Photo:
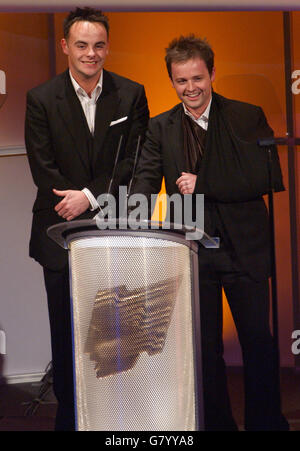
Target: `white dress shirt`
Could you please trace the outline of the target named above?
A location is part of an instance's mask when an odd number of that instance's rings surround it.
[[[98,82],[90,97],[86,92],[76,81],[69,70],[71,81],[77,96],[80,102],[86,118],[89,129],[92,135],[94,134],[95,120],[97,101],[102,91],[103,77],[103,71],[102,71]],[[90,210],[92,211],[98,208],[99,204],[89,189],[85,188],[81,190],[86,196],[90,203]]]
[[[210,110],[211,106],[212,98],[211,98],[209,103],[207,107],[201,116],[197,119],[189,112],[184,103],[183,104],[184,112],[190,117],[200,126],[206,130],[207,130],[208,126],[208,122]]]

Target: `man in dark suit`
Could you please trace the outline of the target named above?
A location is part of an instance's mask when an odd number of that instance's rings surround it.
[[[63,51],[68,57],[69,69],[46,83],[29,91],[27,98],[25,137],[29,162],[34,181],[38,189],[33,209],[33,219],[29,254],[43,266],[48,302],[51,331],[52,357],[54,376],[54,389],[58,402],[56,430],[73,430],[74,424],[69,289],[67,252],[49,239],[46,232],[48,227],[59,222],[94,217],[98,210],[97,196],[107,192],[121,136],[122,140],[111,193],[116,194],[119,185],[126,185],[131,177],[135,151],[139,136],[143,139],[149,116],[147,102],[143,86],[130,80],[103,69],[109,46],[108,36],[109,30],[108,19],[99,11],[88,8],[78,9],[70,13],[64,23],[64,37],[61,42]]]
[[[215,77],[214,54],[208,42],[192,35],[173,40],[166,51],[166,63],[171,82],[182,103],[150,120],[136,175],[134,192],[150,195],[160,191],[162,178],[164,176],[167,194],[179,193],[186,195],[204,194],[204,229],[209,235],[220,238],[220,248],[209,249],[199,245],[199,268],[205,426],[205,430],[238,430],[232,414],[227,388],[225,363],[223,357],[222,322],[222,287],[226,294],[236,326],[243,354],[245,382],[245,430],[288,430],[288,424],[281,413],[279,388],[277,382],[274,342],[269,327],[269,292],[268,279],[270,274],[268,213],[262,196],[269,191],[268,153],[257,145],[258,138],[272,137],[272,133],[261,108],[241,102],[227,99],[213,92],[212,83]],[[272,182],[275,191],[284,190],[276,148],[272,146]]]

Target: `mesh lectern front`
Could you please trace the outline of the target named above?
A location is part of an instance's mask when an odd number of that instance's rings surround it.
[[[199,350],[199,331],[195,332],[195,317],[199,303],[195,281],[195,249],[183,238],[171,233],[112,231],[79,232],[74,231],[67,238],[69,254],[71,281],[75,388],[77,430],[89,431],[101,430],[112,431],[190,431],[202,429],[201,398],[201,360]]]

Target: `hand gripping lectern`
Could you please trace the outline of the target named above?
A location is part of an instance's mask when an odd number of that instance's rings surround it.
[[[199,242],[186,239],[186,229],[164,228],[131,230],[119,228],[100,230],[94,219],[76,221],[56,225],[48,228],[48,236],[69,251],[75,392],[76,428],[80,431],[188,431],[203,430],[202,376],[197,252]]]

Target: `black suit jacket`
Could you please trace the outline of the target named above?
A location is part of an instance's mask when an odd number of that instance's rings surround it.
[[[113,169],[120,136],[123,135],[122,145],[115,174],[113,193],[117,193],[117,186],[127,184],[131,176],[134,157],[138,136],[144,137],[149,117],[148,106],[143,86],[119,75],[103,70],[103,90],[97,102],[93,148],[88,145],[87,139],[89,135],[88,127],[82,108],[72,85],[68,71],[37,87],[28,92],[25,127],[25,139],[28,158],[33,178],[38,190],[33,209],[33,218],[30,245],[30,255],[45,267],[54,270],[61,269],[67,262],[67,252],[49,239],[46,233],[47,227],[63,221],[54,210],[55,205],[62,199],[53,194],[52,188],[60,190],[88,188],[96,198],[99,194],[107,192]],[[96,213],[88,211],[76,219],[92,218]],[[127,118],[120,122],[113,123],[123,118]]]
[[[260,107],[237,101],[228,99],[214,93],[212,102],[217,102],[220,113],[223,117],[226,125],[238,142],[240,153],[246,161],[241,178],[247,180],[249,189],[244,190],[245,186],[239,186],[232,181],[231,172],[226,178],[226,167],[224,171],[221,183],[214,175],[214,162],[209,148],[205,149],[200,170],[198,174],[194,194],[203,193],[206,200],[214,202],[217,208],[230,241],[243,268],[256,280],[269,276],[270,272],[269,243],[269,224],[267,210],[262,196],[268,192],[268,156],[265,149],[257,147],[257,139],[269,137],[273,134]],[[170,195],[179,192],[176,182],[182,171],[186,171],[183,147],[183,134],[181,118],[183,109],[181,103],[170,110],[157,116],[150,120],[145,142],[138,165],[134,187],[134,192],[140,192],[148,195],[160,192],[162,177],[165,177],[166,192]],[[273,145],[272,153],[273,164],[272,169],[273,177],[277,192],[283,189],[281,172],[276,149]],[[207,175],[209,171],[209,184]]]

